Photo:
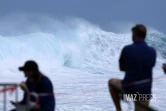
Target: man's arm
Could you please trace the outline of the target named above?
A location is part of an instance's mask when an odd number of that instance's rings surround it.
[[[119,67],[120,71],[126,71],[125,61],[124,54],[124,49],[122,49],[122,50],[119,61]]]
[[[120,71],[127,71],[125,69],[125,65],[123,64],[119,64],[120,69],[119,67]]]
[[[10,101],[12,105],[17,106],[19,104],[26,104],[27,98],[27,94],[28,88],[27,87],[28,81],[24,82],[26,83],[22,82],[21,82],[20,86],[23,91],[24,91],[23,98],[22,100],[18,102],[19,101]]]
[[[28,80],[24,83],[25,82],[21,82],[20,86],[21,88],[24,92],[24,93],[22,101],[18,102],[21,104],[26,104],[27,99],[28,87],[28,83],[29,85]]]
[[[22,101],[19,102],[19,104],[26,104],[27,95],[28,94],[24,93]]]

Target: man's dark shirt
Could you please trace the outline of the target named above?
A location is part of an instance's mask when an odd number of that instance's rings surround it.
[[[152,70],[155,64],[156,58],[156,52],[153,48],[148,46],[145,41],[136,41],[132,44],[127,46],[126,45],[123,49],[119,60],[120,64],[124,65],[125,67],[125,76],[123,80],[122,81],[122,86],[125,91],[129,93],[134,93],[138,92],[144,94],[151,94],[152,80],[148,81],[148,82],[137,85],[129,86],[124,86],[126,85],[130,83],[131,83],[142,80],[148,79],[152,79]]]
[[[27,86],[29,91],[32,92],[39,93],[43,93],[50,94],[50,96],[40,96],[39,99],[39,105],[41,106],[42,110],[43,111],[54,111],[55,109],[55,99],[53,91],[53,87],[51,81],[45,76],[44,75],[41,79],[39,84],[37,85],[36,85],[28,80],[27,79],[26,84]],[[23,100],[19,103],[24,104],[26,103],[26,99],[27,95],[25,94],[24,93],[24,97]],[[35,98],[33,97],[31,97],[31,101],[35,101]]]

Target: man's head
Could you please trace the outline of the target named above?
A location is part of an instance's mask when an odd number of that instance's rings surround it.
[[[146,37],[146,27],[144,26],[145,25],[140,24],[136,25],[136,26],[132,28],[132,37],[133,41],[140,40],[144,40]]]
[[[25,76],[25,77],[29,78],[33,78],[34,74],[34,73],[39,72],[37,63],[34,61],[30,60],[25,62],[24,66],[19,67],[19,70],[24,72]]]

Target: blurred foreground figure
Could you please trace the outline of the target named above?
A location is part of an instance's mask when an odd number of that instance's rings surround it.
[[[166,64],[163,64],[163,70],[166,75]]]
[[[133,95],[133,97],[135,104],[135,111],[148,111],[141,107],[137,104],[135,103],[139,102],[147,106],[149,106],[150,98],[151,98],[152,78],[152,70],[155,65],[156,59],[156,52],[153,48],[148,46],[145,41],[146,35],[146,27],[140,24],[132,28],[132,36],[133,44],[128,45],[124,47],[121,53],[119,61],[119,65],[120,71],[124,71],[125,72],[125,76],[123,80],[117,79],[110,79],[108,84],[109,86],[109,90],[111,95],[117,111],[122,111],[120,103],[120,94],[119,90],[121,90],[125,92],[127,94]],[[146,95],[146,97],[142,97],[139,95]],[[135,84],[139,82],[142,84],[137,84]]]
[[[39,95],[39,99],[38,103],[40,107],[40,110],[38,111],[54,111],[55,109],[55,99],[53,91],[53,86],[51,82],[48,77],[47,77],[40,72],[37,63],[35,61],[29,60],[31,61],[27,61],[24,66],[20,67],[19,66],[19,70],[24,72],[24,74],[27,79],[25,83],[23,82],[21,83],[21,87],[24,91],[24,96],[22,101],[20,102],[10,102],[17,107],[18,105],[22,105],[27,104],[27,100],[28,94],[36,93],[37,94],[41,93],[44,95],[42,96]],[[31,97],[29,98],[31,102],[35,102],[36,100],[37,99],[33,96],[29,96]],[[16,111],[16,109],[15,109],[11,111]],[[37,110],[33,110],[31,111],[35,111]]]

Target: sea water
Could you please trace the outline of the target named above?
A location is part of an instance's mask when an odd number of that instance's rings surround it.
[[[108,80],[111,78],[118,78],[123,79],[124,73],[119,71],[118,65],[118,61],[120,53],[123,47],[128,44],[132,44],[131,36],[130,32],[123,33],[107,32],[103,30],[99,27],[86,21],[78,19],[75,19],[67,21],[61,21],[52,19],[33,22],[31,20],[24,18],[24,21],[19,20],[1,20],[0,46],[0,82],[5,83],[10,82],[19,83],[25,80],[23,73],[18,71],[18,67],[23,65],[26,60],[35,60],[39,65],[40,69],[44,74],[50,78],[53,83],[56,100],[56,111],[115,111],[115,108],[109,93],[108,90]],[[166,100],[165,91],[166,79],[163,72],[161,68],[163,63],[165,62],[164,58],[166,57],[165,46],[166,48],[166,35],[158,31],[152,30],[148,32],[146,42],[147,40],[148,45],[152,46],[156,49],[158,54],[157,59],[156,65],[153,71],[154,76],[153,89],[153,93],[156,94],[156,100],[151,102],[151,106],[162,111],[166,108],[165,104]],[[7,93],[7,110],[14,108],[9,102],[14,99],[14,94]],[[129,104],[122,102],[122,106],[125,111],[133,110],[133,103],[129,109]],[[0,109],[2,111],[3,106],[2,92],[1,94]],[[19,100],[23,99],[22,98],[22,92],[23,91],[19,90]],[[160,76],[164,76],[159,79],[154,79]]]

